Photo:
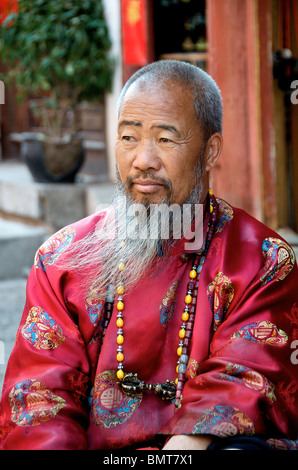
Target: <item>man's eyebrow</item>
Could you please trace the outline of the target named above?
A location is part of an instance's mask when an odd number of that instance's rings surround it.
[[[178,130],[175,126],[166,124],[156,124],[151,127],[154,128],[161,129],[169,131],[177,135],[177,136],[181,136],[180,132]],[[118,127],[120,130],[120,128],[128,126],[137,127],[142,127],[142,123],[140,121],[126,120],[121,120]]]
[[[170,132],[174,133],[179,136],[180,136],[180,133],[176,127],[171,125],[163,124],[158,124],[151,127],[156,128],[170,131]]]
[[[141,127],[142,125],[142,123],[138,121],[122,120],[119,124],[119,128],[127,126],[132,126]]]

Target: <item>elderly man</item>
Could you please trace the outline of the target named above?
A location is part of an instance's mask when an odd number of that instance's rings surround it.
[[[166,449],[259,448],[298,448],[298,383],[295,350],[298,328],[298,277],[294,254],[290,246],[276,234],[244,212],[215,197],[209,187],[209,175],[222,150],[222,105],[219,91],[213,80],[199,68],[177,61],[159,61],[140,70],[127,82],[120,97],[116,156],[119,179],[117,197],[113,206],[63,229],[53,236],[38,250],[28,282],[26,305],[14,348],[8,364],[2,399],[2,445],[4,449],[78,449],[161,448]],[[153,208],[160,207],[191,208],[189,230],[174,238],[174,229],[187,219],[187,214],[164,211],[158,219]],[[203,237],[191,239],[199,225]],[[162,229],[170,222],[168,236],[162,236]],[[196,207],[201,207],[201,222],[196,216]],[[158,235],[148,236],[149,228]]]

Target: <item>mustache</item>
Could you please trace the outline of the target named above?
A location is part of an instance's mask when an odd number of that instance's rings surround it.
[[[171,181],[161,177],[157,177],[152,171],[147,171],[143,172],[138,172],[136,175],[128,177],[123,185],[124,189],[129,191],[132,187],[135,181],[140,179],[144,180],[149,179],[154,181],[159,184],[163,185],[167,189],[169,196],[169,200],[172,196],[173,190]]]

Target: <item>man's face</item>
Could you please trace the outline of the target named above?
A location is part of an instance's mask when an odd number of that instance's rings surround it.
[[[176,203],[182,205],[188,198],[197,183],[195,174],[203,142],[202,133],[194,109],[190,90],[181,86],[169,83],[160,87],[143,87],[134,83],[127,92],[122,103],[118,124],[118,135],[116,143],[116,159],[121,180],[131,198],[138,203],[145,201],[152,204],[159,204],[167,199],[171,204]]]

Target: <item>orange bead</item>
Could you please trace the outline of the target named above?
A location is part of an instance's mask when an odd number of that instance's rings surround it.
[[[181,317],[184,322],[188,321],[189,317],[189,314],[187,312],[183,312],[182,317]]]
[[[119,352],[117,355],[117,361],[119,362],[123,362],[124,358],[124,357],[123,353]]]
[[[188,304],[190,304],[192,301],[192,296],[188,294],[189,295],[186,295],[185,299],[185,303]]]
[[[196,270],[191,270],[189,276],[191,279],[195,279],[197,275],[197,274]]]
[[[117,309],[120,311],[122,311],[124,307],[124,305],[122,301],[118,301],[117,304]]]
[[[118,328],[122,328],[123,326],[123,319],[122,318],[118,318],[116,322],[116,324]]]
[[[185,336],[185,330],[183,329],[182,328],[179,332],[179,336],[182,340]]]
[[[124,286],[123,285],[119,285],[117,288],[117,292],[120,296],[121,295],[124,293]]]
[[[123,271],[125,269],[125,265],[122,261],[121,263],[119,263],[118,267],[119,271]]]
[[[124,374],[123,370],[119,369],[121,370],[118,370],[116,374],[118,379],[118,380],[122,380],[124,376]]]
[[[117,338],[117,344],[119,344],[119,345],[123,344],[124,340],[124,337],[122,335],[118,335]]]

